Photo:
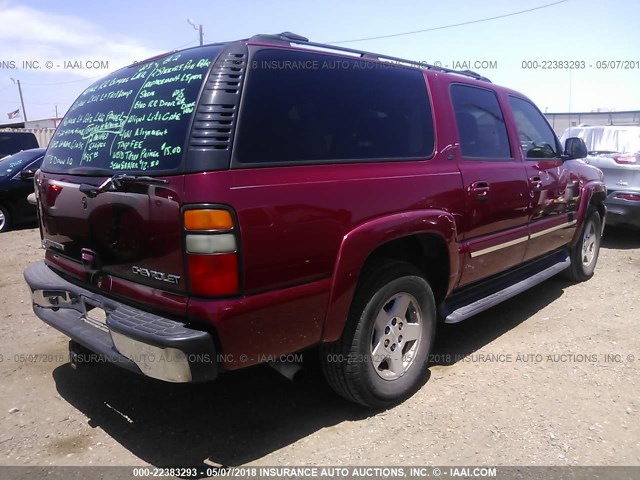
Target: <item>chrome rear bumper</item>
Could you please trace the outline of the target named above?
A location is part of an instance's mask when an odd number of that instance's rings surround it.
[[[217,375],[217,361],[214,343],[209,333],[185,327],[182,323],[141,310],[95,293],[67,281],[41,261],[30,266],[24,271],[24,277],[32,292],[33,310],[39,318],[107,361],[134,372],[165,381],[181,383],[214,380]],[[105,322],[101,323],[94,311],[104,311]]]

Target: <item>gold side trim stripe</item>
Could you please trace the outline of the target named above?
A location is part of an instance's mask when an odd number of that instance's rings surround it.
[[[578,220],[572,220],[572,221],[559,225],[534,233],[530,235],[499,244],[483,249],[472,252],[470,252],[470,256],[473,258],[500,250],[526,241],[530,239],[536,238],[555,231],[575,225]]]
[[[472,258],[496,251],[511,246],[524,242],[529,240],[529,236],[519,238],[487,248],[473,252],[470,254]]]
[[[574,225],[577,223],[577,220],[574,220],[567,223],[555,226],[538,232],[536,232],[530,235],[530,238],[536,238],[549,233]]]

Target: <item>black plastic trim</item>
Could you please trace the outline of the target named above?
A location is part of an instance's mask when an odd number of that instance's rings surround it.
[[[213,64],[198,100],[197,108],[193,116],[187,146],[184,173],[224,170],[228,169],[231,161],[231,152],[238,118],[240,101],[248,64],[248,49],[245,44],[236,42],[226,45]]]
[[[440,308],[441,317],[448,323],[456,323],[477,314],[502,302],[530,288],[555,275],[570,266],[570,258],[567,249],[562,249],[498,275],[461,289],[450,296]]]

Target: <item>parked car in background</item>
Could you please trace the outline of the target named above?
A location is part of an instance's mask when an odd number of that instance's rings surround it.
[[[640,228],[640,126],[582,126],[568,128],[563,135],[562,140],[571,137],[578,137],[583,139],[587,145],[588,153],[585,162],[597,167],[604,172],[607,191],[607,197],[606,204],[608,208],[607,224]]]
[[[9,230],[12,225],[36,221],[37,211],[35,206],[27,201],[27,197],[34,192],[34,176],[42,162],[46,149],[42,148],[36,148],[22,151],[13,155],[0,159],[0,233]]]
[[[0,130],[0,159],[9,155],[25,150],[39,148],[38,142],[34,134],[30,132],[24,132],[7,130],[5,131]]]

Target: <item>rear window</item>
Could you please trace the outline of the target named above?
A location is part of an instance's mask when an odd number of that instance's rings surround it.
[[[434,146],[434,129],[429,98],[424,77],[421,71],[355,58],[347,58],[315,53],[265,49],[255,53],[252,59],[242,102],[241,118],[234,148],[235,161],[244,164],[322,163],[333,161],[421,158],[431,156]]]
[[[97,82],[86,90],[72,106],[54,135],[46,154],[42,169],[49,172],[68,172],[73,173],[97,169],[115,172],[145,172],[150,173],[177,169],[181,163],[189,129],[198,96],[209,69],[221,49],[220,45],[182,51],[122,69]]]
[[[24,150],[38,147],[38,143],[33,133],[26,133],[0,132],[0,157],[12,154]]]

